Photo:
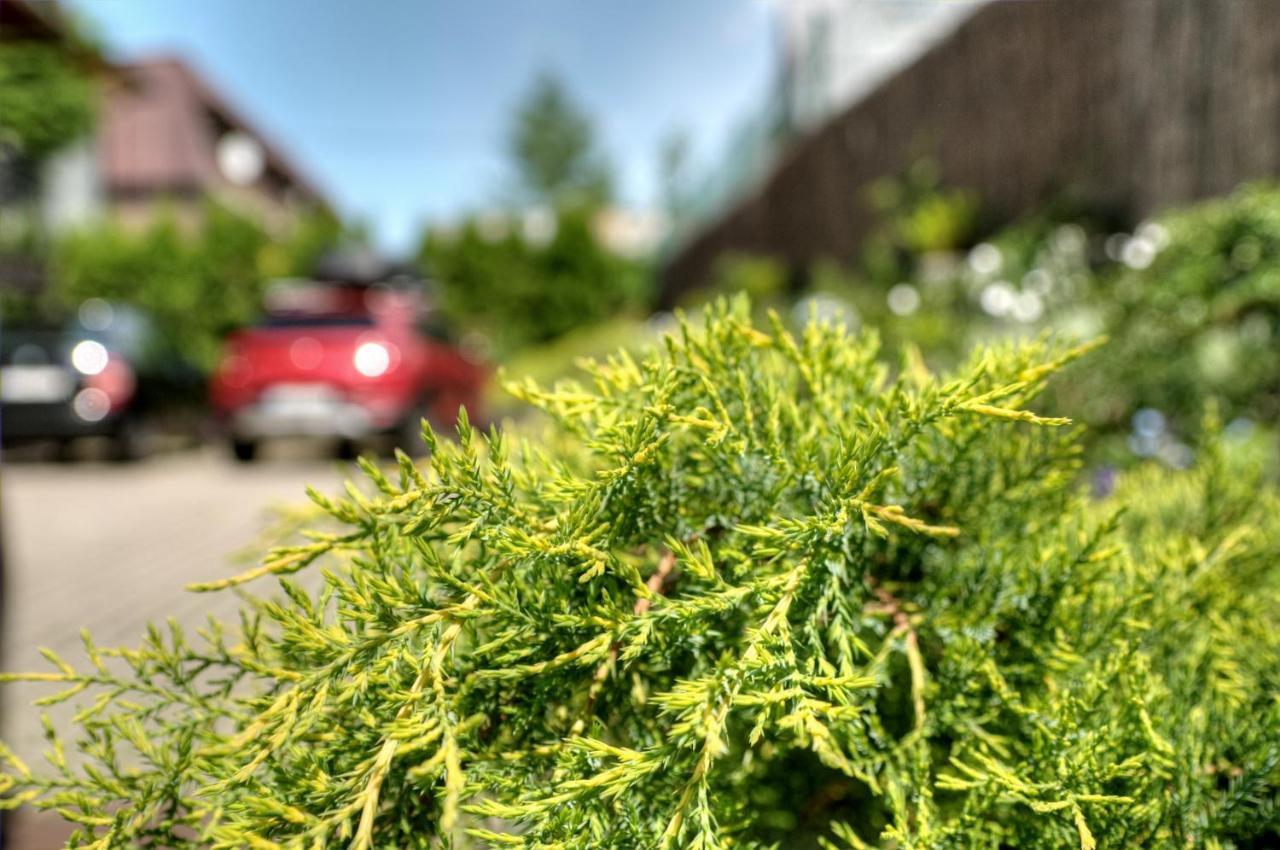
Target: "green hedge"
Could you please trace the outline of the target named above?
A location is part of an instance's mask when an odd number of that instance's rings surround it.
[[[456,233],[429,232],[420,251],[420,260],[426,274],[440,284],[445,309],[457,324],[484,332],[502,354],[555,339],[571,331],[612,318],[620,312],[645,304],[649,278],[641,264],[616,255],[599,242],[592,223],[592,211],[583,209],[548,213],[545,238],[529,239],[518,220],[497,222],[467,221]]]
[[[261,313],[264,290],[272,278],[307,274],[320,254],[339,241],[342,226],[330,216],[318,214],[301,218],[287,234],[274,238],[258,222],[211,201],[204,204],[196,226],[184,229],[174,217],[161,213],[146,229],[131,229],[110,221],[70,234],[53,245],[50,259],[52,283],[44,308],[53,312],[67,312],[88,298],[103,298],[132,304],[149,312],[162,332],[197,365],[209,370],[216,362],[224,332],[253,320]]]

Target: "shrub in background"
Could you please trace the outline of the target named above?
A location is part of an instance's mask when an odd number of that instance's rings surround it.
[[[942,185],[937,164],[925,159],[913,163],[901,176],[880,178],[867,189],[867,201],[880,218],[881,224],[865,240],[859,264],[865,276],[893,284],[917,274],[922,261],[930,255],[960,251],[970,246],[979,229],[980,215],[978,201],[972,192]]]
[[[1060,389],[1060,405],[1078,407],[1097,428],[1126,429],[1137,410],[1157,412],[1172,433],[1187,438],[1193,434],[1206,399],[1217,399],[1225,419],[1244,417],[1258,423],[1275,423],[1280,406],[1280,188],[1251,185],[1228,197],[1197,204],[1166,215],[1128,235],[1113,236],[1110,247],[1116,261],[1089,279],[1090,287],[1078,300],[1089,304],[1111,340],[1108,356],[1095,369]]]
[[[63,313],[90,297],[116,300],[142,308],[155,318],[157,327],[195,363],[207,369],[215,363],[223,332],[251,321],[261,313],[264,290],[270,278],[308,273],[320,254],[339,240],[342,226],[330,216],[318,214],[300,219],[291,232],[276,238],[256,221],[209,200],[203,208],[198,225],[187,229],[164,213],[145,229],[137,232],[110,221],[68,235],[53,246],[51,261],[52,283],[45,308]]]
[[[954,362],[958,340],[966,345],[985,338],[1031,335],[1047,328],[1063,335],[1086,338],[1105,334],[1111,341],[1092,367],[1056,384],[1045,403],[1050,410],[1070,411],[1089,424],[1098,456],[1118,463],[1153,454],[1174,465],[1187,464],[1205,405],[1214,400],[1225,418],[1245,427],[1273,423],[1280,412],[1280,348],[1275,344],[1280,325],[1280,188],[1261,185],[1245,187],[1230,196],[1184,207],[1139,225],[1133,233],[1113,232],[1079,212],[1046,211],[1013,224],[970,250],[964,263],[937,280],[921,274],[908,283],[919,294],[918,307],[899,315],[893,308],[893,290],[865,286],[850,297],[891,342],[917,342],[935,362]],[[834,291],[854,294],[857,280]]]
[[[57,809],[100,846],[328,847],[723,848],[1264,848],[1280,838],[1276,801],[1280,778],[1279,503],[1231,458],[1208,452],[1194,473],[1144,471],[1101,506],[1076,492],[1076,432],[1025,409],[1055,369],[1081,352],[1054,353],[1041,343],[981,351],[951,377],[930,375],[916,359],[890,371],[871,341],[830,323],[759,331],[741,307],[718,307],[638,360],[625,354],[590,367],[591,386],[514,387],[552,421],[538,439],[475,433],[462,418],[456,445],[427,436],[433,453],[425,470],[405,458],[390,478],[366,463],[373,489],[315,501],[338,525],[271,553],[259,568],[204,590],[280,575],[282,597],[248,597],[237,634],[213,623],[197,638],[156,628],[138,650],[105,650],[86,640],[89,664],[82,672],[59,658],[43,678],[66,689],[51,699],[84,699],[76,730],[50,732],[52,766],[38,772],[10,758],[8,802]],[[318,592],[282,578],[318,561],[325,566]]]
[[[426,275],[440,283],[445,311],[459,324],[483,331],[503,354],[525,346],[547,342],[575,329],[611,318],[621,311],[644,304],[648,276],[638,263],[615,255],[600,242],[593,229],[593,211],[585,208],[548,212],[546,238],[530,239],[517,222],[496,222],[496,229],[478,219],[467,222],[455,233],[432,232],[427,235],[419,255]]]
[[[78,44],[70,49],[54,45],[32,42],[0,43],[0,154],[9,148],[32,163],[36,163],[67,144],[87,134],[95,119],[95,92],[89,75],[80,65],[89,64],[88,49]]]
[[[1048,410],[1069,412],[1089,425],[1092,457],[1125,465],[1139,456],[1156,456],[1173,465],[1186,465],[1199,438],[1198,424],[1206,404],[1213,400],[1234,429],[1267,428],[1280,414],[1280,192],[1280,187],[1246,186],[1230,196],[1177,209],[1140,225],[1131,233],[1109,231],[1105,221],[1064,203],[1025,217],[963,252],[898,252],[885,264],[873,238],[865,257],[852,265],[818,261],[807,270],[808,289],[798,295],[800,303],[816,301],[823,312],[845,314],[878,332],[888,347],[914,346],[932,367],[952,368],[974,344],[1029,337],[1047,330],[1068,338],[1109,337],[1108,349],[1090,368],[1056,384],[1045,401]],[[706,291],[716,294],[746,288],[785,310],[798,296],[786,290],[787,267],[769,258],[747,256],[722,262]]]

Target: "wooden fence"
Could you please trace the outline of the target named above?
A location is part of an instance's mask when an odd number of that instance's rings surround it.
[[[1229,191],[1241,182],[1280,174],[1280,0],[1001,0],[980,9],[924,55],[811,134],[795,141],[758,188],[686,241],[664,267],[661,299],[665,305],[707,280],[716,258],[729,251],[770,253],[798,267],[818,258],[852,259],[875,220],[864,187],[881,176],[900,174],[921,156],[936,161],[945,184],[971,188],[995,222],[1005,221],[1067,189],[1087,203],[1133,222],[1163,207]]]

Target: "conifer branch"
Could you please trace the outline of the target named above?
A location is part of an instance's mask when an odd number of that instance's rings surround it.
[[[66,729],[49,728],[48,764],[37,768],[1,748],[0,807],[31,806],[62,814],[76,825],[76,847],[339,848],[808,850],[1032,848],[1263,848],[1277,839],[1280,783],[1280,500],[1257,466],[1214,448],[1185,473],[1145,468],[1125,475],[1104,504],[1080,491],[1075,432],[1027,407],[1060,365],[1079,356],[1044,339],[982,351],[953,375],[931,373],[917,362],[895,372],[879,361],[875,340],[833,323],[752,328],[747,305],[721,303],[650,351],[588,366],[592,387],[519,385],[513,392],[549,415],[549,428],[480,433],[461,415],[455,443],[423,430],[431,458],[420,467],[402,455],[390,472],[364,462],[365,486],[310,498],[326,527],[274,549],[253,571],[197,585],[204,592],[237,587],[245,602],[238,624],[211,623],[191,640],[175,625],[150,629],[137,648],[105,649],[86,639],[83,669],[51,653],[48,670],[0,677],[43,684],[78,711]]]

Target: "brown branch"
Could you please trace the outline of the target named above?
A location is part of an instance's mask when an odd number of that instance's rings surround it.
[[[665,584],[676,563],[676,555],[668,549],[662,557],[657,568],[647,581],[646,586],[652,593],[665,595]],[[647,612],[653,603],[649,597],[640,597],[636,602],[633,609],[633,613],[638,616]]]
[[[925,711],[924,692],[926,671],[922,654],[920,650],[917,632],[908,615],[903,609],[903,602],[885,588],[878,586],[873,579],[869,579],[873,595],[881,604],[877,607],[868,607],[868,610],[890,615],[894,623],[894,632],[904,634],[904,648],[911,676],[911,687],[916,729],[922,728],[925,721]]]
[[[667,591],[667,581],[676,564],[676,556],[671,550],[665,550],[657,568],[646,582],[646,587],[654,594],[665,595]],[[593,712],[595,699],[616,663],[619,651],[619,645],[615,640],[610,649],[610,659],[597,667],[589,694],[586,715],[590,716]],[[652,606],[652,598],[643,595],[634,603],[633,612],[637,617],[645,614]]]
[[[873,581],[872,586],[872,593],[881,604],[879,607],[868,607],[870,611],[892,615],[896,629],[914,634],[914,630],[907,615],[903,609],[901,601],[889,591],[874,584]]]

